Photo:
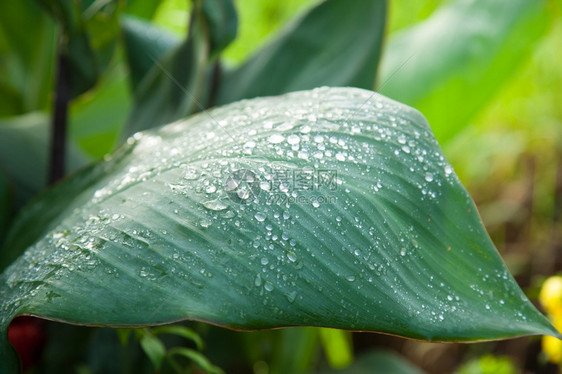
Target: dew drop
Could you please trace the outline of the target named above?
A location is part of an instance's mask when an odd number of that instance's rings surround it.
[[[350,275],[346,277],[346,280],[350,282],[354,282],[355,281],[355,277],[354,275]]]
[[[269,261],[267,257],[263,257],[262,259],[261,257],[261,264],[265,266],[266,265],[270,262]]]
[[[433,181],[433,175],[430,173],[428,171],[425,175],[425,179],[428,183],[429,182]]]
[[[307,125],[306,125],[302,127],[300,131],[302,134],[306,134],[310,133],[311,129],[311,127]]]
[[[294,145],[299,143],[300,141],[300,137],[294,134],[288,136],[287,141],[288,143]]]
[[[288,251],[287,254],[286,253],[288,259],[292,262],[296,262],[298,258],[297,259],[297,255],[294,252],[290,251]]]
[[[210,185],[206,187],[205,192],[209,194],[216,192],[217,189],[215,185]]]
[[[219,199],[213,199],[215,200],[206,201],[201,204],[206,208],[210,210],[216,211],[220,211],[224,210],[228,208],[228,207],[229,206]]]
[[[264,289],[269,292],[273,290],[274,288],[273,284],[271,282],[267,281],[265,281],[264,285]]]
[[[293,291],[287,294],[287,298],[290,303],[293,303],[295,300],[297,296],[297,291]]]
[[[257,212],[254,216],[256,220],[260,222],[264,222],[266,218],[266,217],[265,213],[261,212]]]
[[[201,227],[206,228],[210,227],[212,223],[209,219],[203,218],[199,221],[199,223]]]
[[[184,175],[184,179],[189,180],[194,180],[198,178],[199,176],[199,175],[195,169],[187,169]]]
[[[284,141],[285,137],[279,134],[273,134],[268,138],[268,142],[274,144],[278,144]]]
[[[453,168],[449,165],[446,165],[444,168],[445,173],[448,177],[453,171]]]
[[[245,186],[240,188],[236,191],[236,195],[241,199],[246,200],[250,197],[250,190]]]
[[[404,135],[400,135],[398,138],[398,142],[401,144],[405,144],[406,142],[406,137]]]
[[[242,146],[245,148],[250,149],[255,147],[256,145],[257,144],[253,141],[249,141],[247,142]]]
[[[307,160],[309,157],[309,153],[307,151],[303,150],[298,152],[298,157],[299,159],[303,159]]]

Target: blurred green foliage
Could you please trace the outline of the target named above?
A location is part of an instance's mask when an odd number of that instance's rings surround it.
[[[475,114],[470,116],[442,145],[448,158],[476,201],[495,243],[522,285],[529,286],[537,279],[561,269],[562,216],[562,81],[562,54],[562,21],[560,1],[547,1],[548,21],[544,22],[545,34],[533,43],[530,55],[523,59],[503,86],[489,96]],[[17,208],[46,185],[44,173],[47,144],[46,117],[50,111],[57,40],[54,21],[36,1],[3,2],[0,20],[0,113],[5,139],[15,139],[10,148],[2,145],[0,163],[0,242],[3,229]],[[77,65],[96,62],[96,77],[88,78],[85,86],[74,89],[76,93],[88,90],[71,102],[69,115],[71,147],[80,155],[72,158],[70,170],[102,157],[115,147],[135,101],[126,61],[126,51],[118,44],[112,53],[113,45],[96,32],[102,39],[92,42],[105,51],[88,61],[77,58]],[[323,354],[316,333],[293,330],[262,332],[250,334],[219,331],[213,327],[199,326],[203,337],[209,342],[208,352],[213,361],[226,366],[225,349],[219,349],[221,340],[240,343],[240,357],[230,357],[232,361],[259,374],[279,372],[290,361],[300,362],[301,373],[319,361],[329,362],[329,347]],[[289,0],[281,2],[257,0],[245,0],[236,2],[240,20],[239,36],[222,54],[226,66],[238,65],[265,44],[280,27],[297,14],[302,14],[314,4],[313,0]],[[190,3],[182,0],[129,1],[126,13],[149,20],[173,32],[181,39],[188,35]],[[422,345],[370,338],[368,345],[384,345],[391,341],[413,361],[430,371],[452,369],[465,359],[466,350],[437,345],[430,349]],[[428,18],[446,0],[395,0],[390,2],[387,32],[390,36]],[[524,366],[523,357],[513,357],[514,363],[506,359],[486,355],[460,368],[462,373],[514,372],[513,365]],[[88,356],[77,354],[73,362],[81,362],[82,372],[97,372],[93,369],[103,358],[98,352],[101,342],[118,340],[112,331],[106,331],[109,337],[84,338],[84,346],[90,344]],[[453,363],[428,359],[440,353],[455,356]],[[380,82],[383,90],[402,69],[396,68],[388,73],[388,82]],[[501,342],[483,346],[481,355],[503,346]],[[116,31],[102,23],[88,26],[91,30]],[[33,24],[38,31],[20,32],[24,24]],[[56,346],[57,327],[53,327],[50,350]],[[534,342],[526,340],[518,344],[519,349],[531,348]],[[19,148],[28,152],[16,161],[14,155]],[[11,132],[11,126],[24,124],[17,133]],[[92,48],[82,39],[85,49]],[[42,126],[38,131],[32,128],[38,124]]]
[[[514,364],[509,358],[490,355],[485,355],[477,359],[468,362],[457,371],[457,374],[517,374],[517,369]]]

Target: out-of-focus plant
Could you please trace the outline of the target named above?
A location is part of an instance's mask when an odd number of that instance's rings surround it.
[[[540,292],[539,298],[542,304],[549,316],[552,322],[559,330],[562,329],[562,276],[552,276],[545,281]],[[555,338],[544,336],[542,342],[543,350],[550,362],[558,364],[562,366],[562,341]]]
[[[519,372],[513,362],[508,357],[500,357],[492,355],[486,355],[476,359],[472,360],[461,367],[456,373],[459,374],[515,374]]]

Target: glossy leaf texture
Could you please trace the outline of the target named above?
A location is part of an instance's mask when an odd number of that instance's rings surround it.
[[[274,97],[242,101],[153,130],[134,135],[115,155],[55,187],[25,210],[10,237],[24,236],[29,225],[49,223],[48,231],[35,233],[36,240],[0,277],[1,356],[8,357],[7,325],[15,315],[28,314],[79,324],[115,326],[141,326],[191,319],[238,329],[258,329],[288,326],[319,326],[385,333],[426,340],[473,341],[537,334],[559,335],[544,316],[535,309],[512,278],[485,231],[472,200],[445,159],[424,117],[413,109],[366,90],[351,88],[324,88]],[[49,208],[57,197],[55,215]],[[0,361],[12,366],[12,358]]]
[[[322,86],[350,86],[373,89],[384,31],[386,12],[386,0],[357,0],[349,1],[329,0],[323,1],[286,27],[268,44],[235,70],[225,72],[216,96],[216,104],[223,104],[246,98],[269,95],[274,95]]]
[[[549,22],[545,0],[530,1],[526,0],[456,0],[442,7],[429,18],[419,24],[395,34],[387,42],[381,63],[380,71],[381,93],[418,109],[426,116],[438,140],[442,142],[451,138],[467,125],[470,120],[517,70],[530,54],[537,40],[546,29]]]

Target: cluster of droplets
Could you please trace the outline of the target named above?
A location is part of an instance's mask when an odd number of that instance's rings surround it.
[[[347,267],[336,274],[342,287],[371,300],[376,293],[384,293],[400,302],[400,294],[411,294],[404,274],[398,274],[396,265],[423,258],[423,247],[417,242],[416,229],[396,234],[397,228],[387,221],[370,220],[369,211],[389,202],[384,199],[392,193],[406,194],[408,187],[400,180],[405,179],[419,191],[419,201],[439,200],[441,190],[455,182],[453,170],[436,147],[428,129],[399,114],[400,109],[375,99],[359,111],[335,105],[318,103],[314,99],[321,91],[310,93],[310,103],[291,108],[277,118],[256,102],[237,113],[219,110],[213,120],[199,116],[187,122],[173,124],[155,133],[140,134],[132,138],[133,160],[105,184],[94,188],[92,201],[76,213],[83,223],[72,227],[59,227],[23,259],[38,281],[54,268],[58,278],[72,271],[90,271],[102,267],[107,276],[122,277],[119,268],[100,263],[98,253],[114,246],[141,258],[145,252],[160,248],[169,255],[170,262],[155,255],[136,266],[136,274],[141,280],[154,282],[166,276],[180,277],[202,288],[208,280],[223,271],[231,279],[244,279],[251,292],[259,295],[265,304],[271,303],[279,293],[290,303],[304,300],[301,288],[310,287],[303,275],[304,270],[316,269],[320,257],[329,259],[335,264],[328,270],[343,264]],[[337,205],[321,204],[316,200],[306,207],[272,200],[274,193],[293,197],[321,187],[318,182],[309,190],[297,191],[289,184],[275,185],[271,170],[277,168],[293,170],[332,168],[337,171],[334,194],[338,196]],[[423,285],[428,289],[438,291],[439,300],[420,300],[408,311],[417,317],[423,314],[433,322],[444,321],[448,315],[465,307],[465,301],[443,283],[432,277]],[[133,206],[148,209],[149,201],[171,225],[160,228],[155,221],[147,223],[148,228],[128,224],[138,218],[125,215]],[[172,240],[174,227],[205,239],[209,248],[187,241],[179,244]],[[244,257],[243,265],[222,265],[220,258],[226,253]],[[21,273],[11,278],[13,285],[25,282],[37,292],[41,286]],[[228,181],[228,177],[240,169],[248,169],[260,177],[253,182],[246,176]],[[359,310],[343,296],[339,303],[345,313]],[[89,208],[107,201],[108,211],[86,214]],[[121,206],[115,195],[127,196],[126,191],[134,191],[139,199],[123,198]],[[318,224],[309,231],[303,230],[303,225],[312,220]],[[393,173],[409,172],[408,178],[397,178]],[[320,294],[327,285],[315,285]],[[481,289],[474,285],[473,291],[481,296]],[[210,259],[206,265],[197,256]],[[328,233],[336,240],[325,240]],[[158,190],[159,186],[166,186],[164,192]],[[282,160],[274,166],[272,160]],[[491,302],[486,309],[494,309]]]

